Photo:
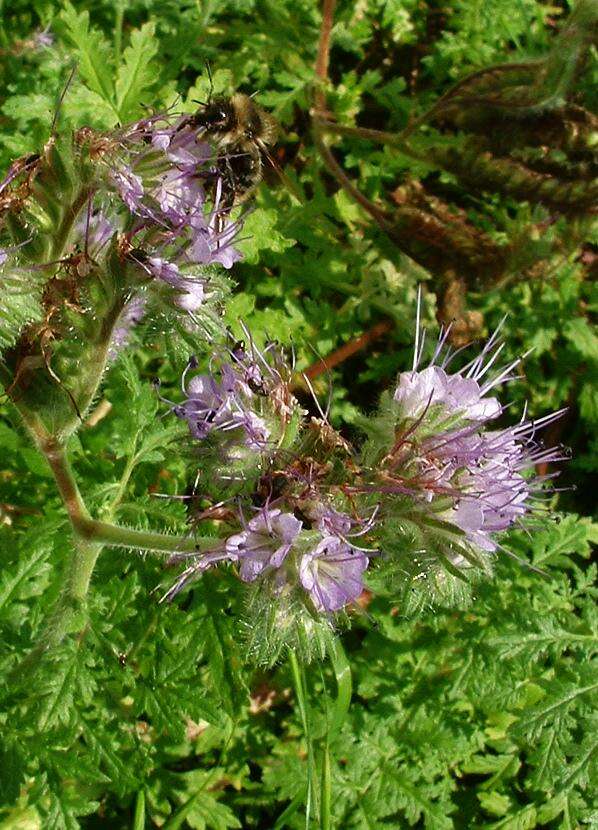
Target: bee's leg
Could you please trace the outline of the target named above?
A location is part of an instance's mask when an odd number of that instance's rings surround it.
[[[197,125],[196,118],[193,114],[183,118],[180,122],[175,129],[175,134],[181,131],[188,126],[190,126],[192,130],[196,129]]]
[[[218,172],[220,176],[221,186],[221,194],[219,207],[219,211],[223,214],[228,214],[234,205],[239,186],[238,177],[232,165],[230,157],[226,155],[221,158],[221,163],[218,167]]]

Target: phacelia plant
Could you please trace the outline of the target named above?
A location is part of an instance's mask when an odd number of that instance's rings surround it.
[[[510,379],[518,361],[498,369],[501,345],[496,332],[478,357],[461,369],[450,370],[458,357],[445,347],[448,331],[443,332],[428,366],[420,369],[425,342],[418,329],[413,365],[382,398],[378,411],[361,421],[366,440],[354,447],[333,427],[313,396],[320,417],[309,416],[293,393],[300,379],[276,342],[259,349],[249,331],[235,343],[219,321],[228,288],[223,272],[240,257],[233,244],[242,222],[223,207],[220,152],[193,129],[193,121],[161,113],[105,134],[82,128],[70,136],[52,136],[41,154],[15,161],[2,183],[0,196],[3,221],[2,284],[9,302],[4,317],[2,374],[7,394],[51,467],[78,541],[71,574],[43,649],[62,638],[74,607],[84,600],[101,545],[167,554],[171,565],[183,560],[183,571],[163,593],[168,601],[209,568],[228,567],[247,585],[248,654],[258,662],[271,663],[289,646],[307,658],[324,653],[332,630],[348,621],[367,585],[401,598],[447,596],[489,570],[502,532],[528,518],[545,477],[533,476],[534,465],[563,459],[561,449],[543,449],[534,434],[561,413],[499,429],[493,425],[504,413],[492,390]],[[124,527],[92,518],[78,490],[67,457],[67,441],[77,431],[99,389],[105,368],[115,360],[143,320],[175,330],[201,357],[189,360],[181,379],[182,400],[163,402],[173,416],[188,424],[191,446],[182,451],[196,484],[188,502],[189,532],[177,537]]]

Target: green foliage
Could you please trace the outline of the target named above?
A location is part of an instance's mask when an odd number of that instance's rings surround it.
[[[467,280],[467,308],[484,316],[478,331],[491,331],[507,313],[505,357],[511,360],[530,349],[523,381],[509,386],[507,421],[514,422],[527,401],[532,416],[569,406],[549,440],[573,447],[573,457],[558,484],[576,488],[549,501],[550,517],[504,541],[509,550],[544,572],[543,576],[499,556],[495,576],[474,586],[475,598],[465,605],[458,585],[434,604],[415,594],[398,603],[374,580],[343,639],[346,661],[325,628],[317,636],[331,659],[307,665],[298,681],[283,653],[275,669],[257,669],[246,658],[246,640],[232,619],[242,615],[251,631],[273,623],[260,607],[245,606],[236,580],[225,571],[205,575],[174,605],[158,604],[179,567],[139,553],[107,548],[98,561],[85,614],[76,609],[69,636],[19,686],[8,679],[41,636],[66,580],[73,541],[49,468],[21,430],[13,407],[0,402],[0,675],[0,829],[49,828],[306,828],[327,828],[579,828],[596,822],[596,567],[588,560],[598,532],[589,515],[595,508],[598,347],[591,317],[597,310],[596,234],[583,218],[559,217],[541,204],[488,190],[472,192],[426,152],[439,137],[428,127],[420,135],[421,159],[350,136],[334,142],[335,154],[366,197],[381,201],[410,179],[423,182],[433,195],[463,211],[475,231],[499,241],[524,239],[517,268],[495,280]],[[384,235],[326,173],[311,138],[308,120],[320,17],[313,0],[201,2],[14,0],[0,4],[0,169],[45,145],[56,113],[61,130],[88,124],[104,130],[170,105],[191,112],[210,93],[204,61],[211,61],[215,95],[243,89],[276,114],[284,135],[274,154],[291,186],[269,171],[245,226],[244,259],[232,272],[238,289],[226,308],[226,321],[240,337],[239,319],[254,331],[259,344],[269,337],[293,344],[301,370],[385,320],[391,323],[382,335],[331,371],[335,397],[330,419],[351,437],[398,371],[410,367],[416,284],[425,284],[425,321],[443,309],[444,278],[418,264]],[[487,66],[545,57],[566,7],[528,0],[429,2],[339,2],[334,25],[329,106],[338,122],[396,131],[423,113],[464,74]],[[149,325],[110,371],[96,404],[98,420],[81,428],[71,446],[77,480],[94,515],[138,528],[186,532],[185,499],[192,489],[198,462],[179,423],[168,419],[150,381],[159,375],[165,397],[172,392],[191,349]],[[24,324],[41,320],[38,287],[9,272],[0,276],[0,348],[10,347]],[[592,108],[596,103],[596,62],[567,75],[577,105]],[[57,40],[50,48],[33,45],[33,33],[48,26]],[[330,378],[315,378],[315,392],[325,402]],[[451,132],[443,146],[460,149],[461,136]],[[77,70],[59,108],[71,67]]]
[[[158,49],[155,37],[155,25],[150,22],[131,33],[130,44],[124,51],[121,61],[114,67],[114,57],[118,60],[119,55],[114,56],[105,37],[96,29],[90,28],[88,11],[78,13],[71,3],[66,3],[61,20],[65,28],[65,40],[75,48],[74,56],[80,77],[91,91],[112,108],[117,120],[124,124],[140,114],[143,97],[155,85],[156,71],[153,61]]]

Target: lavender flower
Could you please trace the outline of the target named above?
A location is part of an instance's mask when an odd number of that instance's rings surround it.
[[[481,383],[484,376],[489,373],[504,347],[498,340],[500,325],[479,356],[460,371],[448,374],[446,370],[455,354],[445,346],[450,328],[442,330],[429,366],[422,370],[417,369],[421,360],[425,339],[425,331],[421,338],[419,333],[420,317],[420,303],[418,299],[417,332],[412,371],[401,373],[393,396],[400,408],[402,415],[407,418],[421,418],[429,408],[440,407],[445,415],[458,415],[465,421],[482,421],[498,417],[503,410],[495,397],[486,398],[487,393],[497,386],[512,378],[511,372],[521,361],[516,360],[487,379],[485,383]],[[441,365],[435,362],[442,358]]]
[[[187,420],[192,434],[199,439],[203,439],[210,433],[215,431],[228,432],[240,432],[245,445],[257,451],[264,449],[270,434],[265,422],[256,412],[252,411],[250,407],[255,404],[252,393],[241,379],[227,366],[222,367],[220,381],[210,375],[194,376],[186,387],[183,381],[183,391],[189,396],[183,404],[175,406],[174,411],[177,416]]]
[[[337,510],[333,507],[323,502],[316,502],[310,510],[309,513],[313,523],[322,533],[343,538],[349,534],[353,525],[353,522],[350,516]]]
[[[356,550],[337,536],[326,536],[310,551],[304,554],[300,560],[299,575],[302,586],[308,592],[315,607],[318,611],[332,612],[337,611],[360,596],[363,590],[363,574],[368,566],[368,558],[363,551]]]
[[[398,385],[394,394],[394,399],[401,407],[402,411],[406,417],[419,418],[429,406],[441,406],[446,413],[454,414],[458,412],[466,421],[496,418],[501,412],[501,407],[496,398],[484,399],[485,389],[481,388],[476,377],[463,377],[459,374],[450,375],[441,367],[432,365],[420,371],[403,372],[399,377]]]
[[[522,422],[517,426],[494,432],[484,433],[469,449],[455,448],[451,463],[458,466],[448,487],[459,486],[461,494],[448,513],[449,520],[459,527],[478,548],[488,551],[494,551],[498,545],[493,534],[506,530],[520,520],[532,509],[534,496],[541,486],[544,479],[524,477],[522,473],[540,463],[547,463],[563,460],[565,456],[559,448],[544,448],[533,440],[533,436],[536,430],[560,417],[561,411],[534,422]]]
[[[28,38],[14,41],[11,50],[13,54],[19,55],[25,52],[33,52],[38,51],[52,47],[55,41],[54,35],[49,30],[49,26],[46,29],[33,31]]]
[[[201,441],[211,434],[220,438],[220,447],[230,459],[244,455],[244,450],[261,453],[273,450],[298,406],[289,389],[289,378],[284,361],[271,344],[261,353],[252,342],[248,352],[240,344],[213,358],[210,374],[195,375],[187,382],[187,374],[198,365],[195,360],[190,361],[183,375],[182,389],[186,399],[180,404],[173,404],[173,414],[187,421],[192,435]]]
[[[303,522],[290,512],[279,507],[264,506],[239,532],[228,537],[212,551],[199,556],[194,564],[187,568],[164,598],[170,599],[191,579],[214,565],[224,562],[237,563],[241,581],[250,583],[264,580],[264,590],[271,592],[274,601],[284,593],[296,591],[304,592],[318,611],[329,613],[338,611],[358,598],[363,590],[363,574],[369,563],[367,554],[339,536],[304,529]],[[350,529],[343,520],[343,529]]]
[[[134,232],[130,237],[132,246],[148,253],[151,260],[168,263],[170,268],[179,267],[182,278],[190,266],[217,264],[229,269],[241,256],[232,246],[241,224],[229,221],[222,207],[222,189],[214,164],[213,151],[209,144],[198,142],[196,133],[181,119],[164,115],[145,118],[123,131],[119,143],[120,152],[109,158],[110,177],[118,193],[135,221]],[[202,305],[197,291],[190,289],[182,293],[192,295],[179,304],[189,312]],[[147,273],[164,280],[163,267],[158,274],[151,263]],[[213,195],[208,199],[207,190]]]
[[[231,560],[240,562],[240,578],[250,583],[269,570],[275,570],[274,586],[276,591],[299,582],[309,596],[317,610],[327,612],[336,612],[359,597],[363,590],[362,576],[368,565],[368,557],[363,551],[355,548],[344,538],[334,535],[319,534],[315,539],[313,533],[301,536],[302,522],[293,515],[280,510],[263,508],[259,514],[249,522],[246,530],[226,540],[225,546]],[[351,521],[342,521],[343,530],[349,530]],[[295,556],[288,559],[292,547],[295,551]],[[337,518],[343,515],[334,510]]]
[[[90,203],[84,215],[80,218],[75,227],[75,245],[87,252],[89,260],[97,260],[110,241],[119,230],[117,217],[109,217],[104,209],[93,210]]]
[[[142,200],[145,192],[142,179],[129,168],[123,166],[113,172],[113,180],[123,201],[132,213],[141,213]]]
[[[441,519],[454,525],[475,549],[490,552],[500,546],[494,535],[509,528],[532,510],[535,496],[545,479],[526,476],[524,472],[539,464],[562,460],[564,456],[561,448],[545,449],[534,440],[536,431],[560,417],[562,410],[535,421],[523,420],[516,426],[499,430],[488,430],[488,424],[504,412],[497,399],[488,395],[492,390],[513,378],[513,372],[520,360],[499,368],[494,368],[502,349],[497,330],[477,358],[460,371],[447,371],[455,355],[445,347],[448,331],[442,332],[430,364],[422,370],[418,368],[423,348],[423,338],[416,343],[413,369],[400,375],[393,396],[397,422],[392,449],[384,459],[384,473],[387,491],[416,497]],[[465,564],[463,557],[449,555],[458,564]]]
[[[280,569],[302,527],[302,522],[289,513],[285,513],[278,509],[270,509],[264,508],[257,516],[250,520],[246,529],[226,540],[226,550],[231,560],[240,562],[240,576],[243,581],[252,582],[267,569]]]

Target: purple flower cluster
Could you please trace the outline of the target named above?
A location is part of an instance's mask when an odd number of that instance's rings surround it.
[[[272,571],[275,591],[280,593],[286,585],[295,585],[298,581],[318,611],[332,612],[337,611],[358,598],[363,589],[362,575],[368,564],[368,558],[364,552],[352,546],[345,535],[334,535],[317,523],[318,535],[314,540],[311,533],[306,540],[301,539],[302,522],[290,513],[283,513],[278,509],[263,508],[258,515],[251,520],[242,532],[226,540],[226,549],[231,561],[239,562],[241,579],[250,583],[267,571]],[[352,522],[348,516],[343,516],[342,525],[350,528]],[[289,556],[294,546],[297,551],[296,555]]]
[[[267,496],[264,503],[250,519],[246,520],[241,508],[233,513],[233,527],[238,523],[239,529],[215,545],[213,550],[197,556],[165,597],[172,598],[189,580],[216,564],[226,562],[235,564],[241,580],[248,583],[261,581],[269,593],[279,597],[290,594],[308,599],[312,609],[323,612],[336,612],[357,599],[363,591],[363,577],[372,551],[358,547],[354,538],[370,531],[374,520],[359,522],[334,508],[307,473],[301,469],[300,454],[278,453],[283,443],[291,444],[304,414],[290,391],[291,371],[275,343],[259,351],[245,329],[249,344],[238,343],[212,357],[208,373],[188,375],[198,367],[195,360],[190,361],[181,381],[185,400],[180,404],[172,404],[173,412],[188,423],[192,436],[201,441],[211,437],[228,462],[223,477],[229,479],[236,462],[251,456],[262,474],[262,487],[272,491],[276,477],[287,482],[285,494],[275,499]],[[219,475],[217,466],[212,475]]]
[[[288,591],[302,590],[318,612],[335,612],[358,599],[363,590],[363,574],[369,563],[367,552],[355,546],[352,540],[351,528],[355,524],[350,517],[324,505],[313,518],[311,529],[304,529],[304,521],[276,506],[262,507],[255,516],[245,523],[241,531],[227,538],[214,550],[202,556],[185,571],[166,595],[167,600],[173,598],[189,580],[213,565],[225,561],[237,564],[240,578],[245,582],[253,582],[259,579],[265,580],[274,596],[278,596]]]
[[[130,214],[131,228],[126,235],[130,245],[130,257],[151,277],[171,287],[177,294],[176,304],[191,315],[201,307],[208,296],[205,266],[218,264],[228,269],[241,257],[232,244],[239,231],[240,223],[230,221],[223,207],[221,184],[213,163],[213,151],[209,144],[198,142],[196,133],[183,120],[166,116],[153,116],[136,123],[119,135],[118,152],[108,156],[110,180]]]
[[[298,405],[290,392],[287,368],[281,355],[273,343],[260,352],[251,341],[249,349],[238,343],[219,357],[213,356],[209,374],[197,374],[187,381],[189,371],[197,368],[197,362],[192,358],[183,374],[182,387],[185,399],[182,403],[173,405],[173,411],[178,417],[187,421],[192,436],[202,441],[210,434],[223,435],[228,457],[234,457],[234,448],[242,447],[259,454],[274,449],[284,432],[285,426]]]
[[[266,599],[276,597],[283,615],[294,605],[284,599],[302,599],[312,613],[332,614],[356,602],[364,589],[364,575],[374,554],[380,553],[381,569],[390,562],[390,579],[398,573],[393,557],[401,555],[402,526],[421,529],[421,561],[429,576],[444,573],[436,566],[486,568],[488,555],[501,546],[497,535],[524,519],[534,508],[538,491],[550,475],[533,475],[533,468],[563,459],[561,448],[545,448],[536,441],[536,431],[560,417],[560,411],[533,422],[524,418],[513,427],[495,427],[504,410],[492,390],[512,379],[519,360],[500,366],[499,358],[503,348],[497,331],[476,358],[459,371],[450,371],[455,354],[446,347],[448,331],[443,332],[428,367],[419,369],[424,342],[417,342],[412,370],[402,373],[373,425],[372,436],[360,455],[337,436],[322,412],[322,421],[313,418],[302,439],[297,427],[294,440],[283,445],[281,423],[291,424],[293,411],[300,413],[289,390],[289,380],[268,347],[263,353],[237,344],[220,359],[214,358],[209,372],[187,379],[187,373],[198,365],[190,362],[183,379],[184,402],[173,407],[177,416],[186,420],[195,438],[226,434],[232,445],[256,453],[258,476],[244,480],[248,486],[238,491],[239,509],[224,511],[233,532],[216,542],[212,550],[192,556],[192,562],[165,597],[172,598],[190,580],[218,563],[232,564],[242,581],[260,586]],[[416,556],[402,571],[408,577],[421,562]],[[359,536],[366,536],[368,548],[356,543]],[[348,513],[336,508],[338,504],[351,505]],[[248,510],[256,513],[246,520]],[[367,520],[354,518],[370,514]]]
[[[400,491],[415,494],[431,505],[438,499],[449,499],[449,506],[439,516],[461,530],[472,545],[484,551],[492,551],[499,547],[494,535],[509,528],[531,510],[535,495],[546,478],[523,475],[536,465],[559,461],[565,457],[561,448],[545,448],[534,440],[536,432],[561,416],[562,410],[535,421],[523,420],[515,426],[502,429],[489,429],[489,424],[503,414],[503,407],[489,392],[512,378],[520,359],[498,369],[494,368],[502,349],[497,330],[477,358],[461,370],[451,373],[447,371],[454,355],[445,345],[448,331],[442,333],[430,365],[422,370],[418,369],[422,348],[416,344],[413,369],[400,375],[393,398],[398,411],[399,436],[389,460],[394,470],[400,470]]]

